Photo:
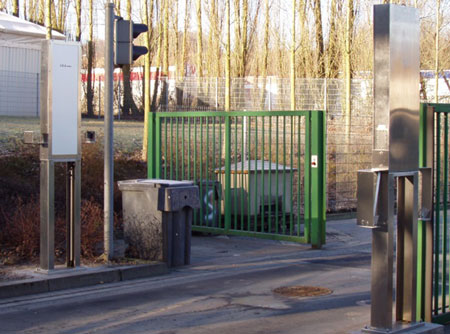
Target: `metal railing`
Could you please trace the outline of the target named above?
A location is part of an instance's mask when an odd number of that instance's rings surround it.
[[[242,235],[309,243],[318,248],[325,242],[325,113],[321,111],[266,111],[262,112],[167,112],[154,113],[149,132],[149,153],[148,176],[176,180],[193,180],[199,187],[202,206],[195,212],[193,230],[216,233]]]
[[[449,122],[450,104],[439,104],[430,103],[421,105],[420,161],[420,167],[432,167],[433,197],[433,208],[430,221],[419,220],[418,233],[418,312],[424,320],[445,323],[450,320],[450,298],[448,262],[450,258],[449,248],[450,236],[448,232],[449,224],[448,209],[449,181]]]

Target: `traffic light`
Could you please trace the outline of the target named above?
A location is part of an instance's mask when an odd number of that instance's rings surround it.
[[[120,17],[116,17],[114,24],[114,64],[117,66],[130,65],[142,55],[145,55],[148,51],[146,47],[133,45],[133,40],[138,37],[142,33],[148,31],[148,25],[136,23],[130,20],[124,20]]]

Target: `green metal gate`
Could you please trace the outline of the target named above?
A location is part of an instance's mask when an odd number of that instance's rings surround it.
[[[194,212],[193,230],[221,234],[249,236],[309,243],[319,248],[325,241],[325,113],[321,111],[271,111],[267,112],[162,112],[152,114],[149,133],[148,177],[178,180],[193,180],[199,187],[201,203],[201,208]]]
[[[450,308],[449,267],[450,253],[449,240],[450,236],[449,230],[448,204],[449,182],[449,122],[450,104],[422,104],[420,111],[421,120],[420,143],[420,152],[419,163],[420,167],[432,167],[432,185],[433,209],[428,220],[419,220],[418,249],[418,313],[423,320],[441,323],[450,322]]]

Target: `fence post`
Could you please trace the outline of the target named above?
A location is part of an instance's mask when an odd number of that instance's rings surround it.
[[[150,112],[149,118],[147,144],[147,178],[157,178],[159,173],[157,166],[161,165],[160,164],[161,155],[160,152],[161,148],[160,142],[161,140],[160,135],[156,135],[157,128],[156,121],[156,117],[155,112]],[[158,144],[155,142],[158,138],[159,143]]]
[[[230,158],[231,152],[231,131],[230,116],[226,114],[225,119],[225,207],[225,231],[229,230],[231,226],[231,190],[230,192],[231,184],[231,156]]]
[[[433,209],[431,209],[430,221],[424,220],[419,217],[418,224],[417,257],[417,288],[416,294],[417,296],[416,308],[417,320],[423,320],[428,322],[432,322],[432,287],[433,253],[432,249],[433,245]],[[429,167],[433,167],[433,146],[434,110],[429,108],[427,104],[421,104],[420,109],[419,147],[419,168]],[[429,195],[431,200],[433,191],[432,178],[433,172],[430,172],[428,186],[423,182],[426,182],[425,175],[422,175],[422,194],[429,188]],[[422,195],[422,204],[424,200],[424,195]]]
[[[325,243],[326,221],[326,194],[325,190],[326,185],[325,180],[326,176],[325,171],[326,162],[325,151],[325,111],[313,111],[311,114],[311,164],[310,168],[311,182],[311,210],[310,214],[311,218],[311,243],[313,248],[320,248]]]

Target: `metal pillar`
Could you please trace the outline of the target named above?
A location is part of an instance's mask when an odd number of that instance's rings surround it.
[[[105,135],[104,156],[104,253],[108,261],[113,258],[113,210],[114,182],[113,178],[114,170],[113,133],[113,68],[113,59],[114,15],[114,3],[107,3],[105,6],[106,11],[105,24],[105,83],[104,106],[104,131]]]
[[[54,161],[47,159],[41,159],[40,166],[40,269],[45,270],[50,270],[54,269],[54,189]]]
[[[372,246],[371,319],[370,326],[362,330],[363,333],[400,333],[424,325],[418,322],[417,305],[417,254],[419,179],[419,83],[419,22],[417,9],[394,5],[375,5],[374,10],[374,133],[372,163],[374,169],[358,171],[358,196],[357,220],[359,225],[372,228]],[[393,321],[394,253],[395,201],[397,197],[396,277],[395,292],[395,321]],[[422,189],[428,189],[431,178],[423,170]],[[427,200],[422,200],[422,206],[429,205]]]

